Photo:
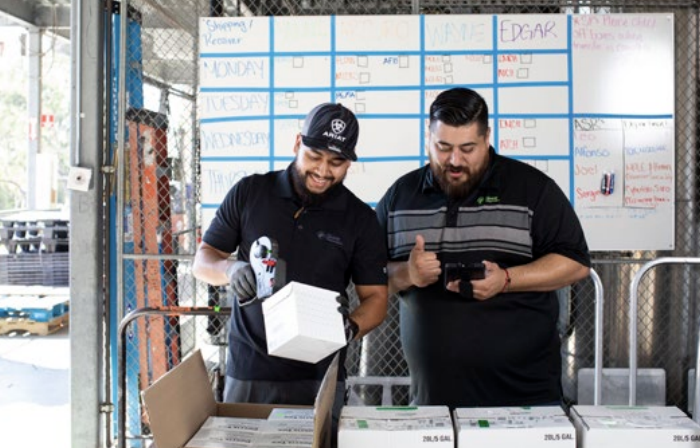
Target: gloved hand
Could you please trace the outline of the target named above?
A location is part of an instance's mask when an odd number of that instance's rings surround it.
[[[350,318],[349,299],[344,295],[339,295],[335,298],[339,305],[337,309],[339,313],[343,316],[343,322],[345,334],[346,342],[349,343],[354,340],[357,335],[359,331],[359,327],[355,321]]]
[[[251,303],[255,300],[257,293],[257,287],[256,278],[251,266],[250,263],[242,261],[235,261],[227,270],[227,277],[228,275],[230,285],[238,300],[241,306],[247,305]]]

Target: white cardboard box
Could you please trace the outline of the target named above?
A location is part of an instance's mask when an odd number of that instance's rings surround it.
[[[268,354],[313,363],[317,363],[346,345],[342,316],[337,310],[339,305],[336,300],[338,293],[328,290],[292,281],[262,303],[265,323]]]
[[[679,409],[672,406],[667,407],[659,406],[581,406],[572,406],[570,414],[578,433],[578,448],[585,448],[630,447],[637,448],[700,448],[700,426]]]
[[[453,412],[455,429],[457,436],[456,448],[482,448],[505,447],[532,448],[576,448],[576,432],[573,425],[561,407],[557,406],[550,407],[512,407],[490,408],[458,408]]]
[[[374,407],[346,406],[342,409],[338,432],[338,448],[454,448],[454,431],[448,406],[396,407]]]

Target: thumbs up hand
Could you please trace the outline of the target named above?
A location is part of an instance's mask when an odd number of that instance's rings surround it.
[[[408,265],[409,277],[412,284],[419,287],[424,287],[436,282],[441,274],[441,269],[440,262],[437,257],[436,253],[425,250],[425,239],[420,235],[416,235],[416,243],[409,256]]]

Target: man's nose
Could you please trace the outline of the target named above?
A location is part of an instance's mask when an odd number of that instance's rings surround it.
[[[319,162],[318,168],[318,172],[322,177],[326,177],[329,175],[330,171],[330,166],[328,162],[324,159]]]
[[[449,158],[449,163],[454,166],[462,166],[463,164],[463,160],[461,155],[459,151],[455,149],[451,151]]]

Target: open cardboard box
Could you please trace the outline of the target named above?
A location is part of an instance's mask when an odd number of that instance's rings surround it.
[[[201,352],[197,350],[189,356],[181,363],[141,393],[148,414],[151,430],[157,448],[182,448],[191,438],[209,416],[217,416],[266,419],[273,408],[304,408],[304,406],[238,403],[219,403],[215,401]],[[331,417],[338,372],[338,355],[336,355],[328,368],[314,404],[314,433],[313,448],[330,448]]]

